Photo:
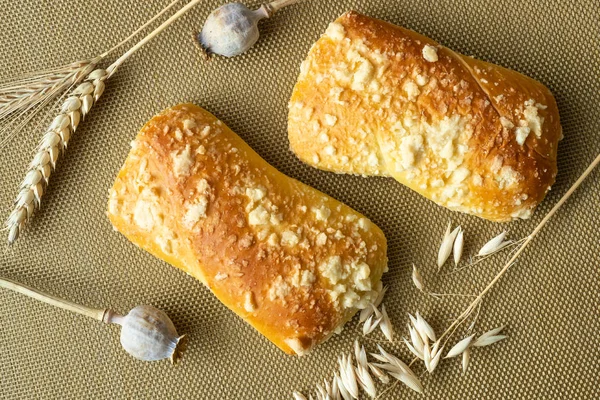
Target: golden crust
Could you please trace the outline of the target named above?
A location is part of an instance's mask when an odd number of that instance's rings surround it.
[[[389,175],[440,205],[495,221],[529,217],[555,180],[557,144],[562,134],[556,102],[549,90],[540,83],[513,71],[458,54],[419,34],[351,11],[341,16],[313,46],[304,62],[289,104],[288,132],[291,148],[302,161],[321,169],[337,172],[370,175]]]
[[[324,194],[278,172],[250,148],[246,143],[211,114],[195,105],[185,104],[168,109],[151,119],[142,129],[132,144],[132,149],[110,192],[108,208],[108,216],[115,228],[135,244],[202,281],[227,306],[287,353],[302,354],[327,338],[359,309],[367,306],[381,288],[380,278],[387,266],[385,237],[380,229],[358,213]]]

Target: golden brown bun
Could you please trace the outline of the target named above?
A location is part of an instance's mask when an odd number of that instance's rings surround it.
[[[495,221],[506,221],[516,218],[528,218],[554,182],[557,170],[556,161],[557,144],[562,134],[556,102],[549,90],[540,83],[514,71],[458,54],[415,32],[350,11],[340,17],[313,46],[304,62],[289,105],[288,133],[292,151],[303,161],[318,168],[335,172],[369,175],[389,175],[438,204]]]
[[[198,279],[208,286],[221,301],[285,352],[303,354],[328,337],[345,323],[358,309],[366,307],[381,289],[381,275],[387,267],[386,240],[381,230],[362,215],[324,194],[278,172],[249,147],[244,141],[210,113],[192,104],[184,104],[168,109],[151,119],[142,129],[132,144],[132,149],[110,192],[108,216],[114,227],[135,244]]]

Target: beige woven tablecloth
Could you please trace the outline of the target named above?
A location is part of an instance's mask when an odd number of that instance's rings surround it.
[[[206,0],[134,55],[109,82],[104,96],[81,125],[52,178],[43,205],[14,247],[0,252],[0,274],[81,303],[126,312],[137,304],[152,304],[167,311],[180,331],[191,336],[182,364],[137,362],[119,347],[119,329],[45,305],[5,290],[0,290],[0,398],[139,399],[289,399],[293,389],[307,391],[334,371],[338,354],[349,350],[356,335],[356,321],[305,358],[286,356],[216,300],[199,282],[138,249],[113,230],[105,216],[106,193],[128,152],[131,139],[150,117],[175,103],[192,101],[213,112],[249,143],[266,160],[285,173],[319,189],[364,213],[383,229],[389,241],[390,270],[383,280],[390,287],[385,303],[397,331],[404,335],[407,312],[421,311],[440,332],[468,305],[463,297],[437,301],[420,296],[410,282],[410,264],[418,264],[431,291],[457,293],[478,293],[501,267],[504,255],[455,275],[435,275],[436,251],[449,218],[466,229],[466,254],[473,254],[485,240],[507,228],[511,238],[525,237],[600,151],[600,5],[599,1],[421,0],[304,1],[261,23],[262,38],[252,50],[239,58],[202,61],[190,37],[222,0]],[[344,176],[323,172],[301,164],[288,148],[286,133],[287,102],[306,52],[332,20],[350,8],[421,32],[460,52],[517,70],[546,83],[558,100],[565,137],[559,146],[557,183],[531,220],[502,225],[447,211],[390,179]],[[423,375],[427,398],[466,399],[587,399],[599,397],[599,368],[600,172],[595,171],[553,219],[486,300],[477,326],[478,332],[504,324],[509,340],[475,352],[468,375],[461,375],[458,359],[443,362],[433,376]],[[0,79],[97,55],[119,41],[168,4],[169,0],[2,0],[0,6]],[[2,150],[0,161],[0,217],[4,220],[42,132],[31,127]],[[399,385],[387,398],[419,398],[414,393]],[[407,361],[410,356],[402,345],[386,346]]]

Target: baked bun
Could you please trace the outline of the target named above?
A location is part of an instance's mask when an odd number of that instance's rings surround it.
[[[372,302],[381,289],[381,275],[387,267],[386,240],[381,230],[362,215],[334,199],[279,172],[260,157],[239,137],[210,113],[192,104],[184,104],[166,110],[149,121],[132,143],[132,148],[109,194],[108,216],[114,227],[136,245],[203,282],[223,303],[287,353],[301,355],[329,337],[359,310]]]
[[[321,169],[341,173],[390,176],[440,205],[494,221],[508,221],[515,218],[528,218],[555,181],[557,170],[556,155],[558,142],[562,134],[556,102],[549,90],[539,82],[513,71],[459,54],[415,32],[350,11],[331,23],[325,33],[313,46],[304,62],[289,105],[288,135],[292,151],[304,162]]]

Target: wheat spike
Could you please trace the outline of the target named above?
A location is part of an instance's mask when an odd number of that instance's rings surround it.
[[[63,102],[60,112],[54,119],[43,136],[33,160],[30,164],[15,201],[15,206],[6,223],[6,227],[9,233],[7,242],[12,245],[18,237],[23,226],[32,215],[34,210],[41,206],[41,199],[60,152],[66,150],[69,140],[75,132],[81,119],[85,118],[94,104],[98,101],[104,90],[104,81],[107,77],[107,72],[102,69],[95,69],[71,92],[70,96]]]

